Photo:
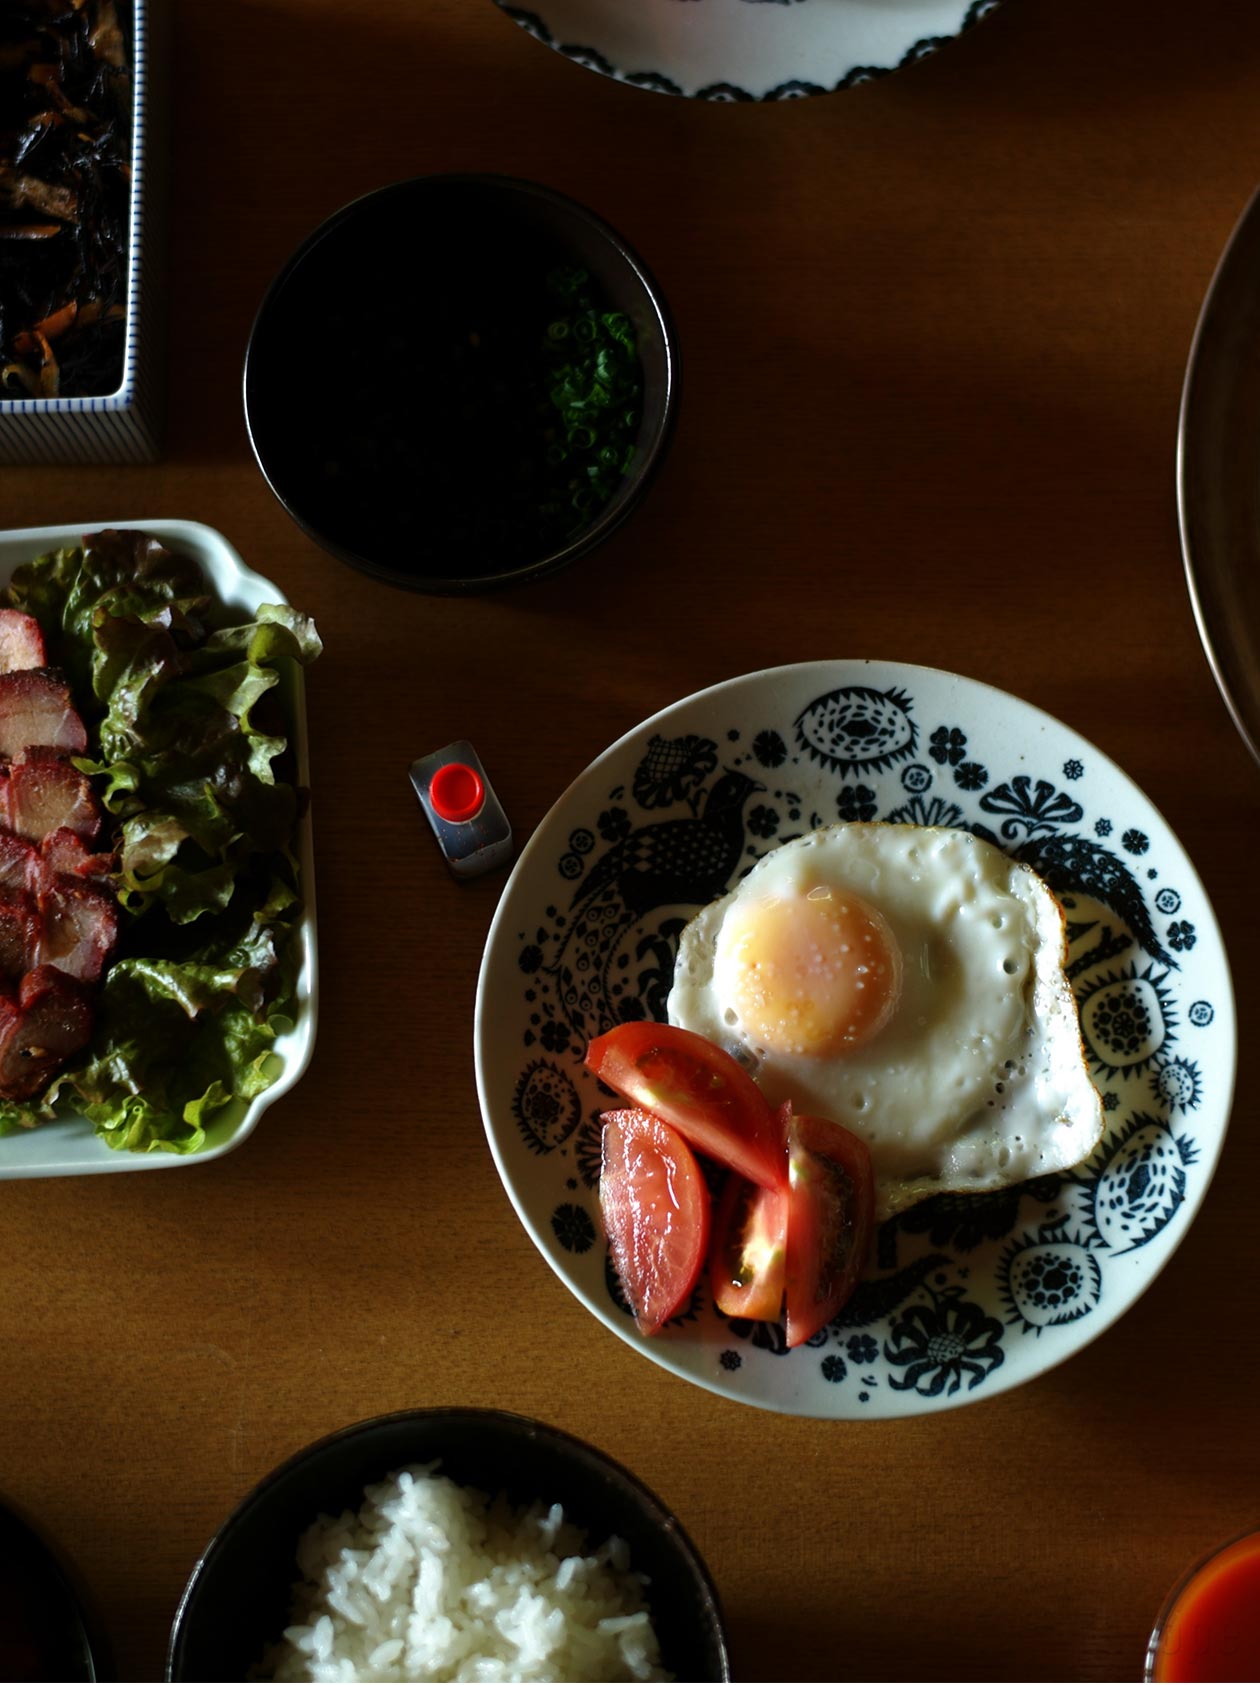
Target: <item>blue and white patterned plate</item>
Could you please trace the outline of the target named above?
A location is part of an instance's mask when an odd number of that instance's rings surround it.
[[[502,10],[529,33],[575,62],[627,84],[653,91],[722,102],[780,101],[830,92],[867,82],[927,55],[995,8],[1000,0],[539,0],[527,7],[496,0]]]
[[[787,1413],[830,1418],[902,1416],[951,1407],[1023,1383],[1085,1346],[1136,1300],[1178,1246],[1204,1196],[1223,1142],[1234,1086],[1235,1030],[1231,982],[1217,924],[1189,859],[1152,804],[1112,762],[1057,720],[991,687],[931,669],[873,661],[831,661],[784,667],[735,679],[680,702],[629,733],[597,759],[560,798],[521,854],[489,933],[478,993],[474,1050],[485,1127],[506,1189],[538,1249],[578,1298],[614,1332],[668,1370],[730,1398]],[[610,1104],[581,1064],[588,1038],[623,1019],[663,1017],[681,925],[780,841],[842,818],[965,827],[1033,864],[1061,897],[1068,917],[1069,965],[1092,1075],[1103,1096],[1108,1129],[1093,1157],[1076,1169],[985,1196],[939,1196],[881,1225],[870,1269],[838,1320],[805,1346],[786,1352],[781,1328],[721,1317],[701,1282],[686,1312],[650,1339],[638,1334],[607,1262],[598,1204],[599,1111]]]

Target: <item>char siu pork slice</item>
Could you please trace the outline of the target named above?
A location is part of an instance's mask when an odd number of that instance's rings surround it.
[[[13,761],[31,747],[45,747],[67,754],[83,754],[87,747],[87,735],[83,723],[73,705],[68,686],[61,675],[53,669],[41,668],[0,673],[0,755]]]
[[[85,983],[97,982],[116,944],[118,925],[117,907],[111,896],[83,882],[58,876],[41,890],[36,900],[39,932],[35,960],[39,966],[56,968]]]
[[[115,854],[107,852],[92,852],[80,835],[68,828],[59,828],[50,832],[39,846],[39,858],[51,873],[103,883],[108,879],[116,864]],[[3,855],[0,851],[0,885],[3,880]]]
[[[38,949],[39,927],[34,901],[27,893],[0,892],[0,976],[15,984],[34,963]]]
[[[116,864],[116,857],[110,852],[93,852],[80,835],[64,827],[53,829],[37,847],[0,825],[0,894],[17,894],[25,891],[35,897],[59,876],[105,885]]]
[[[12,608],[0,608],[0,673],[5,673],[44,667],[47,659],[44,641],[38,622],[31,615]]]
[[[87,987],[53,966],[41,966],[25,974],[15,992],[0,995],[0,1095],[15,1100],[28,1100],[45,1088],[58,1069],[90,1040],[93,1021],[93,1001]]]
[[[91,854],[80,837],[66,828],[58,828],[37,848],[0,829],[0,979],[15,979],[39,965],[54,965],[70,976],[89,983],[97,981],[113,952],[118,932],[118,908],[106,880],[115,860],[111,854]]]
[[[13,762],[0,784],[0,820],[16,835],[38,844],[59,828],[72,831],[89,843],[95,836],[100,824],[100,806],[87,778],[62,757],[42,755]]]
[[[32,871],[37,868],[37,852],[28,843],[0,826],[0,893],[18,893],[30,886]]]
[[[43,1090],[66,1061],[88,1043],[93,1025],[95,988],[118,940],[118,907],[106,883],[115,857],[92,852],[103,814],[89,781],[72,766],[69,757],[87,751],[88,737],[62,674],[48,666],[38,623],[17,611],[0,609],[0,1097],[26,1101]]]

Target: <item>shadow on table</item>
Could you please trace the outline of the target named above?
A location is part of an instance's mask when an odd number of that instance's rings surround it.
[[[221,0],[211,22],[193,23],[206,8],[179,8],[169,49],[167,194],[165,267],[168,314],[166,460],[173,462],[238,461],[247,451],[239,377],[253,318],[268,285],[293,248],[339,205],[388,181],[440,169],[510,166],[510,151],[494,166],[484,156],[496,136],[485,125],[488,84],[501,82],[517,53],[551,58],[488,5],[489,28],[475,35],[406,7],[384,21],[378,7],[369,28],[355,23],[355,8],[282,9],[260,0]],[[382,322],[367,320],[362,345],[324,348],[330,383],[335,384],[341,358],[371,354]],[[382,314],[407,305],[405,300],[381,299]],[[484,155],[474,164],[460,159],[470,146]]]

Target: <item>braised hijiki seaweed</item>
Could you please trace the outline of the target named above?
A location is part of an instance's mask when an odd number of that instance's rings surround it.
[[[0,400],[105,395],[118,390],[122,380],[129,240],[128,231],[131,173],[131,80],[124,17],[116,0],[8,0],[0,10]]]

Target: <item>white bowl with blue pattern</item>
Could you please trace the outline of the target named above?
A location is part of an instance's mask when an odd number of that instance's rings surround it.
[[[543,1257],[600,1322],[662,1367],[726,1397],[784,1413],[827,1418],[895,1417],[933,1411],[991,1396],[1043,1373],[1089,1343],[1136,1301],[1176,1250],[1204,1197],[1222,1146],[1233,1094],[1236,1042],[1232,987],[1220,933],[1200,880],[1175,835],[1133,781],[1083,738],[1034,707],[974,680],[902,663],[839,660],[790,666],[738,678],[685,699],[629,732],[588,767],[552,808],[520,856],[489,933],[478,990],[474,1050],[485,1129],[506,1191]],[[779,1325],[723,1318],[701,1280],[686,1311],[651,1338],[638,1333],[607,1258],[598,1204],[599,1112],[609,1103],[582,1064],[588,1038],[626,1018],[664,1019],[678,932],[699,907],[727,889],[765,852],[797,833],[845,818],[966,827],[1033,865],[1062,899],[1068,923],[1068,970],[1080,1009],[1082,1036],[1107,1117],[1103,1141],[1084,1165],[994,1194],[934,1198],[881,1225],[865,1278],[835,1323],[790,1353]]]
[[[531,35],[575,62],[632,87],[719,102],[781,101],[832,92],[867,82],[928,55],[996,8],[999,0],[801,0],[531,0],[525,5],[496,0],[501,9]]]

